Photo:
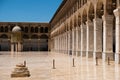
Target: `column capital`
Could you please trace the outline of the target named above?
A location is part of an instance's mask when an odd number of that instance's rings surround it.
[[[103,15],[102,18],[103,21],[110,20],[110,21],[113,20],[114,16],[112,15]]]
[[[116,16],[120,16],[120,7],[119,7],[113,11],[115,16],[118,17]]]

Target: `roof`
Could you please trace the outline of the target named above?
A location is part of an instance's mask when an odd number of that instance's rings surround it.
[[[58,13],[64,5],[65,4],[67,0],[63,0],[59,7],[55,13],[50,21],[50,23],[51,23]]]

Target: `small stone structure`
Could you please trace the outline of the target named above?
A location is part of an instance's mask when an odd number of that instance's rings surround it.
[[[25,64],[20,64],[16,65],[16,69],[15,67],[14,70],[11,75],[11,77],[29,77],[30,75],[30,73],[27,67],[26,66],[26,62],[23,63]]]

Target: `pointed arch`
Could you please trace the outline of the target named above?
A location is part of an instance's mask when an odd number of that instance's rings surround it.
[[[85,9],[83,9],[82,18],[82,22],[85,24],[87,20],[87,10]]]
[[[104,8],[103,1],[99,0],[98,0],[97,4],[96,7],[97,5],[96,10],[96,17],[102,18],[102,16],[104,13]]]
[[[88,12],[88,16],[89,20],[93,21],[94,17],[95,17],[94,10],[94,6],[92,2],[91,1]]]
[[[81,23],[81,13],[79,13],[78,16],[78,24],[80,27]]]

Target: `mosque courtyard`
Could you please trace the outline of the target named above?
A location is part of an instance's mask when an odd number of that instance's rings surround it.
[[[66,54],[51,52],[20,52],[14,53],[4,52],[0,52],[0,80],[120,80],[120,64],[115,64],[114,62],[110,61],[110,65],[107,64],[107,62],[102,62],[102,61],[100,58],[98,61],[98,65],[96,66],[95,60],[92,59],[92,58],[80,57],[74,57],[75,61],[74,66],[73,68],[73,56],[70,56]],[[30,77],[16,78],[11,78],[11,76],[10,76],[15,67],[16,64],[23,63],[25,60],[31,75]],[[55,59],[55,68],[57,69],[53,69],[53,59]]]

